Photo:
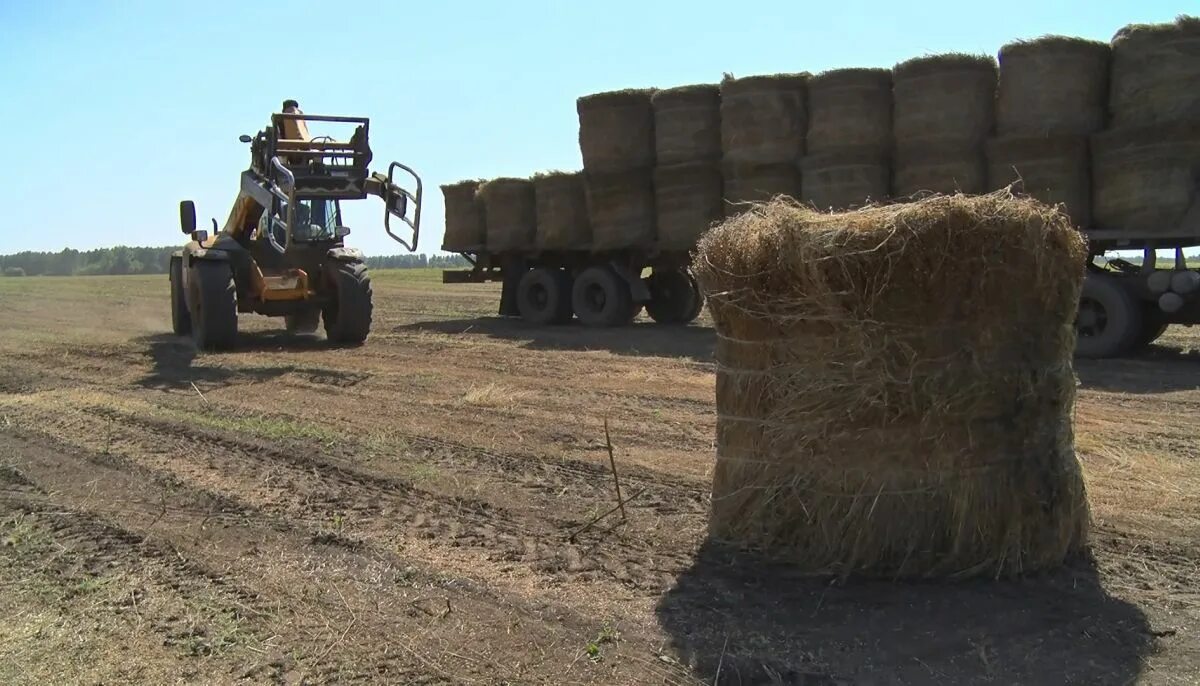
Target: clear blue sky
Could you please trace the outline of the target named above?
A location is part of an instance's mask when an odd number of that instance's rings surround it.
[[[1126,23],[1167,21],[1200,8],[1195,1],[1007,0],[1002,2],[843,0],[838,2],[584,1],[434,2],[153,2],[0,0],[0,122],[6,158],[0,167],[6,207],[0,228],[0,252],[179,243],[177,202],[194,198],[201,220],[226,217],[249,153],[236,136],[256,133],[285,98],[296,98],[306,112],[370,116],[377,168],[397,159],[418,169],[430,189],[420,250],[433,253],[440,247],[443,213],[438,185],[462,178],[525,175],[541,170],[579,168],[575,97],[600,90],[719,81],[724,71],[740,75],[858,66],[888,66],[911,56],[947,51],[994,53],[1007,40],[1059,33],[1106,40]],[[375,255],[402,250],[382,234],[382,204],[371,198],[346,209],[351,243]]]

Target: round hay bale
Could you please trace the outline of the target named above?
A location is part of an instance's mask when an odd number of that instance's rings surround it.
[[[793,163],[766,165],[744,165],[725,163],[722,167],[724,193],[727,213],[735,206],[768,201],[778,196],[798,198],[801,190],[801,175],[798,166]]]
[[[806,137],[806,147],[809,154],[821,153],[851,147],[867,150],[872,149],[882,154],[890,149],[892,132],[892,76],[889,69],[841,69],[823,73],[811,79],[808,85],[808,104],[809,122]]]
[[[717,451],[709,532],[712,538],[758,549],[810,573],[896,577],[1001,576],[1054,567],[1086,544],[1088,508],[1072,435],[1074,320],[1087,252],[1083,238],[1062,215],[1037,202],[1001,192],[982,196],[942,196],[910,204],[881,206],[829,215],[778,201],[727,220],[702,237],[694,264],[717,331]]]
[[[1016,183],[1019,191],[1051,206],[1062,206],[1076,227],[1090,226],[1091,209],[1088,140],[1086,136],[1060,136],[1051,138],[1033,137],[996,138],[989,141],[986,147],[988,189],[1000,189]]]
[[[1197,180],[1200,176],[1200,124],[1127,130],[1111,130],[1092,136],[1091,143],[1093,195],[1092,200],[1092,219],[1096,228],[1143,232],[1154,235],[1170,235],[1174,231],[1181,233],[1183,218],[1197,198]]]
[[[654,175],[654,181],[658,247],[665,250],[690,250],[694,248],[700,235],[724,217],[723,181],[720,166],[713,164],[685,164],[656,168]]]
[[[551,172],[537,175],[533,179],[536,210],[536,225],[535,246],[541,249],[577,249],[586,247],[592,242],[582,175],[578,173]]]
[[[986,184],[986,164],[982,148],[952,145],[933,145],[918,149],[900,150],[894,162],[892,184],[892,196],[898,199],[905,199],[932,193],[946,194],[961,193],[972,194],[985,192]]]
[[[996,130],[999,135],[1058,135],[1089,134],[1104,128],[1107,116],[1109,47],[1106,43],[1063,36],[1047,36],[1031,41],[1018,41],[1002,46],[999,55],[999,79],[996,108]]]
[[[886,198],[890,187],[890,167],[877,148],[873,146],[867,149],[847,149],[806,156],[802,161],[801,199],[806,203],[821,210],[860,207]]]
[[[899,151],[932,143],[953,143],[965,145],[982,145],[993,129],[997,68],[995,59],[989,56],[950,54],[917,58],[898,64],[893,70],[893,134]]]
[[[444,196],[445,214],[445,229],[442,250],[450,252],[461,252],[474,251],[483,247],[486,241],[486,226],[482,204],[476,193],[482,181],[478,180],[465,180],[455,183],[440,186]]]
[[[720,112],[722,149],[725,160],[732,163],[760,165],[764,164],[793,163],[803,154],[807,121],[804,96],[806,74],[783,74],[771,76],[756,76],[737,79],[727,77],[721,82],[720,93],[721,97]]]
[[[584,167],[588,172],[606,173],[653,166],[655,161],[654,113],[650,100],[656,89],[629,89],[583,96],[576,101],[579,120],[579,142]]]
[[[693,85],[660,90],[652,96],[657,164],[661,166],[707,161],[718,161],[721,155],[720,98],[719,86],[714,85]]]
[[[1200,121],[1200,18],[1182,16],[1173,24],[1131,25],[1119,30],[1112,42],[1112,66],[1109,102],[1113,127],[1141,127],[1164,123]]]
[[[609,174],[585,173],[585,184],[588,215],[592,230],[592,249],[596,251],[611,250],[652,245],[655,239],[655,209],[652,171],[648,170],[634,170],[626,172]]]
[[[482,202],[486,227],[486,243],[490,251],[524,250],[532,246],[535,236],[536,218],[534,188],[533,183],[527,179],[501,177],[484,183],[478,188],[478,195]]]

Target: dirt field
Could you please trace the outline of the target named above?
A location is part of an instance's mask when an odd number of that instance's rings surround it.
[[[535,329],[492,317],[497,294],[492,286],[442,286],[431,271],[377,273],[375,332],[363,349],[329,349],[321,339],[285,338],[275,321],[245,316],[243,346],[234,353],[197,355],[169,331],[166,277],[0,278],[0,617],[0,684],[66,683],[898,684],[1200,684],[1200,332],[1174,331],[1142,359],[1081,365],[1077,436],[1095,513],[1094,557],[1053,575],[1003,583],[909,584],[808,579],[704,543],[707,477],[713,462],[713,332],[704,325],[669,330],[643,322],[625,330]],[[602,427],[607,416],[629,509],[624,525],[614,514],[586,525],[616,504]]]

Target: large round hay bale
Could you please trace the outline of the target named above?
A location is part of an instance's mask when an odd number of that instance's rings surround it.
[[[723,184],[721,171],[718,165],[701,163],[658,167],[654,174],[655,201],[657,221],[657,244],[663,250],[690,250],[694,248],[698,237],[715,222],[723,218],[724,214]]]
[[[767,201],[778,196],[798,198],[801,190],[801,173],[796,163],[788,163],[768,165],[746,165],[726,163],[722,165],[724,193],[728,213],[735,205]]]
[[[989,56],[951,54],[917,58],[898,64],[893,70],[893,133],[898,151],[923,146],[931,142],[981,145],[990,134],[994,123],[994,110],[997,69],[995,59]]]
[[[579,120],[579,142],[584,168],[590,172],[605,173],[653,166],[655,158],[654,113],[650,102],[655,89],[630,89],[583,96],[576,101]]]
[[[444,196],[445,214],[445,227],[442,250],[450,252],[466,252],[480,249],[486,243],[486,226],[482,203],[476,194],[482,180],[465,180],[455,183],[440,186]]]
[[[652,96],[657,164],[661,166],[707,161],[718,161],[721,156],[720,91],[717,85],[706,84],[678,87],[658,91]]]
[[[489,250],[494,252],[529,249],[534,242],[536,222],[535,200],[533,183],[527,179],[501,177],[484,183],[479,187],[478,194],[482,202],[486,227],[486,242]]]
[[[1093,194],[1092,199],[1093,224],[1098,228],[1141,232],[1161,236],[1181,233],[1181,222],[1191,206],[1197,202],[1197,181],[1200,177],[1200,124],[1128,130],[1110,130],[1093,136],[1091,141]]]
[[[999,135],[1057,135],[1088,134],[1104,128],[1107,116],[1109,44],[1084,39],[1060,36],[1047,36],[1031,41],[1017,41],[1003,46],[999,53],[999,80],[996,108],[996,130]]]
[[[983,192],[986,187],[986,163],[982,148],[971,146],[967,147],[951,144],[944,144],[908,149],[900,149],[893,163],[892,194],[894,198],[903,199],[934,193],[948,194],[957,193],[975,194]]]
[[[807,74],[783,74],[771,76],[755,76],[736,79],[728,77],[723,80],[720,88],[721,102],[720,109],[722,146],[724,159],[729,162],[744,164],[770,164],[796,162],[803,153],[807,122],[804,93]]]
[[[941,196],[916,203],[874,207],[844,214],[824,214],[780,201],[731,218],[702,237],[694,263],[717,330],[717,450],[709,531],[712,538],[758,549],[813,573],[882,575],[887,577],[1002,576],[1056,566],[1085,545],[1089,514],[1072,435],[1074,319],[1084,273],[1086,243],[1064,216],[1035,201],[1000,193],[982,196]]]
[[[806,148],[809,155],[852,147],[884,153],[890,149],[892,129],[892,71],[885,69],[840,69],[823,73],[811,79],[808,85],[808,106],[809,122],[806,137]]]
[[[1164,123],[1200,121],[1200,17],[1181,17],[1173,24],[1133,25],[1121,29],[1112,40],[1112,65],[1109,104],[1113,127],[1141,127]]]
[[[592,241],[582,174],[553,172],[534,176],[536,214],[535,246],[542,249],[577,249],[587,247]]]
[[[592,231],[592,249],[597,251],[649,246],[655,241],[655,209],[652,171],[648,170],[632,170],[619,173],[605,174],[585,173],[585,184],[588,215]]]
[[[1075,226],[1085,228],[1090,225],[1091,209],[1088,140],[1087,136],[1060,136],[1051,138],[1035,137],[1012,137],[991,139],[986,146],[988,189],[998,189],[1017,183],[1017,190],[1052,206],[1062,205]]]
[[[867,149],[847,149],[806,156],[801,163],[802,174],[801,191],[802,201],[821,210],[859,207],[882,200],[888,196],[890,185],[890,168],[887,161],[875,146]]]

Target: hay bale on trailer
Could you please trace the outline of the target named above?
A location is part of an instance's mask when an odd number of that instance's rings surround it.
[[[890,185],[890,167],[876,146],[866,149],[848,149],[806,156],[801,163],[802,177],[800,197],[804,202],[822,210],[859,207],[888,197]]]
[[[535,236],[536,218],[534,188],[533,183],[526,179],[502,177],[484,183],[478,188],[478,195],[482,202],[486,227],[486,244],[492,252],[527,249],[532,246]]]
[[[1162,126],[1143,129],[1114,129],[1094,135],[1091,139],[1092,173],[1092,222],[1096,228],[1141,232],[1150,236],[1180,235],[1182,229],[1193,234],[1200,229],[1200,200],[1197,193],[1197,180],[1200,176],[1200,123],[1188,125]]]
[[[653,166],[655,162],[654,114],[650,100],[656,89],[629,89],[583,96],[576,101],[579,120],[579,142],[584,167],[588,172],[606,173]]]
[[[886,69],[840,69],[822,73],[808,82],[808,129],[806,135],[806,148],[809,155],[853,147],[864,150],[874,150],[881,155],[889,151],[892,143],[892,73]]]
[[[954,144],[936,144],[918,148],[900,149],[893,163],[892,196],[901,199],[924,196],[933,193],[949,194],[958,193],[983,193],[986,187],[986,164],[982,148],[972,146],[966,147]]]
[[[721,103],[720,109],[722,149],[725,162],[760,165],[784,163],[794,163],[803,154],[807,121],[805,102],[805,84],[808,74],[782,74],[739,78],[725,77],[720,86]]]
[[[1110,48],[1108,44],[1085,39],[1061,36],[1047,36],[1034,40],[1012,42],[1002,47],[999,53],[999,79],[996,108],[996,128],[998,135],[1056,135],[1089,134],[1103,129],[1106,123]]]
[[[551,172],[537,175],[533,178],[536,213],[535,247],[542,249],[577,249],[590,244],[591,234],[582,173]]]
[[[765,202],[777,196],[798,198],[801,190],[801,175],[798,165],[789,163],[767,165],[723,164],[722,169],[724,192],[727,214],[737,206],[756,202]]]
[[[1052,206],[1062,205],[1076,227],[1089,227],[1091,218],[1091,209],[1088,140],[1087,136],[1063,136],[1048,138],[1036,136],[997,138],[989,141],[986,148],[988,189],[1000,189],[1016,183],[1018,190]]]
[[[1172,24],[1130,25],[1120,30],[1112,40],[1112,65],[1109,104],[1113,127],[1141,127],[1164,123],[1200,121],[1200,18],[1181,16]]]
[[[605,174],[585,173],[585,186],[588,215],[592,231],[592,249],[597,251],[649,246],[655,241],[655,202],[652,173],[648,170],[633,170],[628,172]]]
[[[721,157],[720,92],[718,85],[705,84],[678,87],[657,91],[652,98],[654,117],[655,147],[657,164],[662,166],[707,161],[718,161]]]
[[[1072,435],[1074,319],[1084,273],[1086,243],[1062,214],[1034,201],[997,193],[983,196],[950,196],[831,215],[780,201],[731,218],[702,237],[695,264],[717,331],[717,452],[709,532],[713,538],[761,550],[812,573],[883,575],[888,577],[999,576],[1052,567],[1085,545],[1089,514]]]
[[[719,166],[712,164],[683,164],[656,168],[654,175],[655,202],[657,222],[657,244],[661,249],[686,251],[694,248],[700,235],[714,223],[724,217],[723,181]]]
[[[464,252],[478,249],[486,243],[486,225],[482,203],[477,194],[478,188],[483,182],[479,180],[465,180],[455,183],[440,186],[444,196],[445,212],[445,227],[442,250],[450,252]]]
[[[989,56],[961,54],[946,54],[912,59],[896,65],[893,70],[893,133],[898,151],[903,151],[931,143],[952,143],[981,146],[993,129],[997,68],[995,59]]]

